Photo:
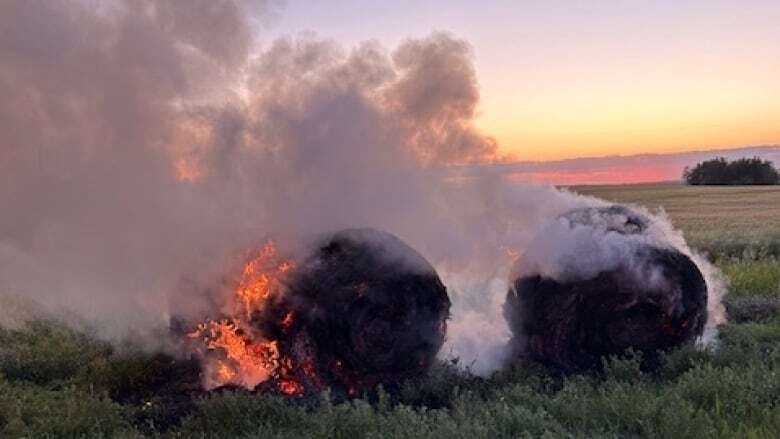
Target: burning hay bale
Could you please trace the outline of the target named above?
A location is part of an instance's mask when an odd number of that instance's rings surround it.
[[[357,229],[340,232],[322,241],[291,277],[287,292],[280,302],[254,316],[253,323],[265,331],[279,333],[282,349],[292,355],[293,363],[302,365],[297,373],[305,384],[340,386],[350,393],[372,388],[380,383],[391,384],[425,372],[431,364],[443,343],[450,302],[445,289],[432,267],[419,254],[392,235],[369,229]],[[268,322],[278,322],[281,315],[294,316],[288,324],[266,326]]]
[[[649,218],[620,206],[602,208],[587,208],[570,211],[544,232],[554,235],[564,245],[543,255],[527,254],[518,261],[513,282],[507,297],[504,312],[514,336],[513,343],[519,355],[534,359],[563,372],[579,371],[601,366],[601,357],[621,353],[630,348],[651,358],[658,352],[689,342],[702,334],[707,317],[707,286],[701,272],[690,258],[659,237]],[[552,236],[539,236],[549,241]]]
[[[266,249],[265,256],[253,259],[246,267],[236,295],[236,312],[230,318],[209,322],[190,335],[199,342],[205,365],[207,388],[232,384],[252,388],[275,388],[283,394],[296,395],[329,387],[336,393],[355,395],[381,384],[391,385],[426,372],[443,344],[450,305],[446,290],[431,265],[416,252],[393,235],[369,229],[353,229],[339,232],[320,241],[309,255],[298,261],[282,261]]]

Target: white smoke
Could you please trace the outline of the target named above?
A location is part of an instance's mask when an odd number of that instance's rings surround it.
[[[579,216],[566,215],[552,220],[544,226],[526,248],[511,277],[515,278],[537,274],[543,277],[565,282],[593,279],[600,273],[616,269],[621,266],[635,270],[634,277],[652,290],[654,283],[666,282],[664,276],[644,263],[642,253],[637,250],[646,247],[674,249],[689,257],[701,272],[707,286],[707,318],[701,343],[708,345],[714,341],[717,327],[726,321],[725,309],[721,301],[726,291],[726,285],[720,272],[706,258],[689,247],[680,231],[674,228],[664,210],[653,213],[642,206],[631,206],[643,223],[641,234],[619,229],[630,227],[629,211],[604,213],[592,209],[576,212]],[[607,207],[608,203],[593,199],[591,207]]]
[[[444,32],[405,41],[392,52],[371,41],[349,50],[336,43],[307,36],[262,44],[254,39],[253,27],[274,8],[265,2],[222,0],[163,1],[133,0],[64,2],[12,0],[0,2],[0,268],[0,292],[25,297],[52,309],[71,309],[86,319],[103,321],[107,337],[164,325],[169,314],[196,313],[212,305],[204,287],[227,271],[238,251],[268,235],[290,243],[318,233],[348,227],[375,227],[396,234],[422,253],[440,272],[454,303],[445,355],[452,354],[481,374],[497,368],[509,334],[500,312],[513,253],[525,249],[540,226],[570,209],[597,202],[546,186],[514,184],[497,177],[474,178],[441,171],[453,165],[499,160],[496,142],[473,127],[479,95],[470,45]]]

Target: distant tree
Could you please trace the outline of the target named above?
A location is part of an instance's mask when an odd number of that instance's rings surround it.
[[[728,163],[725,158],[719,157],[714,159],[702,162],[698,164],[692,169],[686,167],[683,173],[683,176],[686,182],[691,185],[703,185],[726,184]]]
[[[743,158],[730,162],[721,156],[714,159],[702,162],[692,168],[686,167],[683,173],[683,177],[687,184],[692,185],[771,185],[780,184],[780,174],[771,161],[762,160],[758,157],[750,158]]]

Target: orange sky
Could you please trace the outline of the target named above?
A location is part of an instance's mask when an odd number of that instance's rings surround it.
[[[613,72],[611,77],[592,79],[588,82],[559,82],[541,79],[533,83],[536,91],[527,86],[485,82],[483,86],[483,98],[478,125],[486,132],[496,137],[504,152],[517,155],[524,160],[553,160],[577,157],[632,154],[648,152],[661,153],[747,145],[780,143],[780,75],[749,71],[725,72],[722,67],[710,66],[712,73],[686,71],[678,68],[674,78],[656,75],[631,81],[631,72]],[[667,72],[676,66],[666,66]]]
[[[658,153],[780,143],[780,0],[689,0],[641,2],[628,0],[577,2],[562,0],[493,0],[489,2],[449,0],[378,2],[347,0],[320,3],[301,0],[290,0],[271,34],[292,34],[308,30],[350,46],[374,38],[390,49],[406,38],[423,36],[434,30],[448,31],[472,44],[482,97],[477,124],[484,132],[497,138],[504,153],[516,156],[520,160],[548,160],[617,154]]]

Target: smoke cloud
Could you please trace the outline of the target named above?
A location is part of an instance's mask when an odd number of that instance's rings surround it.
[[[276,9],[274,3],[231,0],[64,2],[13,0],[0,3],[0,293],[31,299],[49,309],[68,309],[87,320],[100,322],[106,338],[163,326],[171,314],[202,313],[214,304],[218,280],[240,263],[239,252],[269,236],[291,249],[320,233],[351,227],[376,227],[401,237],[436,266],[454,302],[445,355],[454,355],[478,374],[494,370],[502,361],[510,333],[500,313],[514,254],[526,248],[538,229],[565,211],[599,202],[541,185],[519,185],[497,176],[477,178],[459,175],[455,166],[499,160],[496,142],[473,127],[479,96],[472,51],[466,42],[444,32],[406,41],[391,51],[372,41],[347,50],[337,43],[307,35],[262,43],[255,40],[254,28]]]

